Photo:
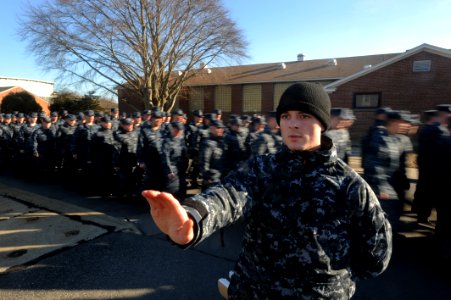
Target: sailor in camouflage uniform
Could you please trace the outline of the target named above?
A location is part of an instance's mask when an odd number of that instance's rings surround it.
[[[181,201],[185,199],[186,191],[186,173],[188,165],[188,155],[184,135],[184,125],[179,122],[171,122],[169,126],[170,136],[164,140],[162,147],[163,168],[166,182],[164,190],[173,194]]]
[[[50,116],[51,122],[51,128],[55,135],[58,130],[60,125],[58,112],[54,111],[55,112],[51,112]]]
[[[275,153],[279,150],[282,145],[282,137],[280,136],[279,127],[275,119],[275,115],[273,113],[269,113],[266,122],[266,126],[263,131],[259,133],[257,138],[251,145],[251,151],[253,156],[259,155],[263,155],[267,153],[271,154]]]
[[[24,175],[29,173],[25,172],[32,163],[33,159],[33,155],[30,141],[31,137],[35,130],[36,130],[41,126],[37,122],[38,114],[35,112],[33,112],[28,115],[27,123],[21,126],[19,133],[15,139],[18,148],[17,157],[18,168],[18,172],[24,174]]]
[[[248,153],[246,145],[247,131],[242,129],[242,123],[241,119],[237,118],[232,118],[229,122],[230,131],[225,135],[224,140],[225,149],[224,152],[224,161],[226,162],[224,166],[224,173],[227,174],[232,170],[236,169],[241,163],[248,159]]]
[[[89,192],[94,188],[94,181],[95,183],[94,175],[94,171],[92,162],[93,158],[92,156],[93,152],[92,137],[99,129],[99,125],[95,124],[94,120],[95,116],[94,111],[89,110],[84,113],[85,121],[83,124],[79,124],[74,132],[73,137],[71,143],[71,151],[75,160],[78,165],[80,169],[83,182],[82,186]]]
[[[92,136],[93,150],[93,161],[98,182],[97,187],[102,196],[107,198],[113,195],[115,188],[118,184],[116,180],[117,163],[119,154],[118,151],[117,143],[114,137],[114,133],[112,129],[112,121],[109,116],[105,116],[100,119],[100,123],[101,128]]]
[[[363,137],[361,141],[361,154],[362,164],[365,160],[365,157],[368,151],[370,151],[369,147],[371,138],[375,132],[377,133],[380,127],[381,126],[385,126],[387,118],[388,113],[392,111],[393,110],[389,107],[380,107],[382,108],[378,108],[375,112],[375,118],[373,123],[369,128],[367,132]],[[365,166],[362,167],[365,168]]]
[[[353,114],[348,113],[347,109],[343,108],[331,108],[331,128],[325,132],[325,135],[331,138],[336,148],[338,157],[347,163],[352,153],[352,145],[348,128],[347,129],[346,125],[349,119],[352,119]]]
[[[199,132],[203,129],[203,114],[202,110],[197,110],[193,112],[194,120],[186,126],[186,132],[185,137],[188,149],[188,154],[190,161],[190,167],[188,175],[191,180],[191,188],[198,188],[198,180],[200,172],[199,165],[199,151],[201,136]]]
[[[214,120],[210,122],[209,131],[209,137],[203,140],[200,149],[199,159],[200,161],[200,169],[203,181],[202,184],[202,188],[205,189],[220,182],[224,175],[224,163],[225,165],[224,154],[225,146],[223,140],[223,138],[225,127],[222,121],[218,120]]]
[[[56,133],[52,127],[51,119],[49,117],[45,117],[41,119],[41,126],[36,130],[33,133],[30,140],[30,146],[32,149],[35,165],[38,172],[35,174],[38,179],[48,178],[48,176],[53,176],[54,174],[56,163]]]
[[[121,119],[120,128],[114,134],[114,138],[116,142],[118,154],[118,177],[119,181],[118,192],[121,197],[128,196],[134,196],[137,186],[136,169],[138,165],[137,154],[138,137],[139,133],[137,130],[134,130],[134,122],[131,118]]]
[[[405,175],[406,141],[400,137],[399,132],[403,130],[402,128],[409,126],[409,117],[397,111],[393,111],[388,113],[387,121],[385,126],[381,125],[374,130],[369,141],[368,150],[362,163],[364,167],[364,178],[370,185],[378,197],[384,210],[388,215],[389,219],[394,231],[396,232],[403,207],[403,203],[399,198],[397,190],[401,181],[409,183]],[[408,188],[406,185],[404,189]]]
[[[441,257],[442,261],[449,267],[451,266],[451,203],[449,200],[449,188],[451,185],[451,158],[451,135],[448,128],[451,115],[451,104],[442,104],[435,107],[438,112],[439,126],[439,131],[434,138],[433,145],[435,146],[434,159],[430,162],[434,164],[435,168],[433,176],[436,179],[433,188],[435,188],[431,196],[435,198],[437,214],[436,235],[438,246],[438,253]]]
[[[111,111],[112,131],[117,131],[120,125],[119,114],[119,109],[117,108],[111,108]]]
[[[336,156],[335,148],[329,138],[320,135],[329,126],[330,100],[323,88],[312,83],[299,83],[289,87],[283,94],[277,110],[277,114],[285,146],[277,153],[256,157],[245,166],[230,174],[218,185],[185,201],[181,207],[172,195],[155,191],[143,192],[151,207],[151,213],[158,227],[176,243],[185,247],[196,245],[216,230],[233,222],[243,215],[246,223],[242,251],[235,266],[228,291],[229,299],[349,299],[355,292],[356,279],[376,276],[385,270],[391,257],[392,245],[391,228],[373,191],[361,177]]]
[[[74,158],[72,154],[71,147],[73,135],[77,127],[76,120],[76,116],[72,114],[68,114],[65,118],[64,123],[59,128],[56,134],[57,152],[57,165],[61,168],[61,172],[63,183],[67,188],[72,185],[75,186],[75,180],[74,176],[76,172],[76,163]]]
[[[3,120],[0,124],[0,172],[10,169],[14,153],[14,129],[12,123],[11,124],[12,118],[12,114],[5,114]]]
[[[24,113],[19,113],[19,111],[16,115],[16,119],[15,122],[10,125],[13,131],[12,149],[13,157],[10,164],[16,166],[15,168],[11,168],[13,172],[16,172],[21,169],[17,167],[20,166],[20,153],[18,143],[19,143],[19,139],[21,128],[25,123],[25,117]]]
[[[142,128],[138,138],[137,155],[139,166],[144,172],[143,187],[149,189],[155,189],[162,190],[165,186],[165,177],[162,165],[162,154],[161,149],[163,140],[162,133],[163,112],[158,109],[152,110],[151,125],[149,126],[145,126]]]
[[[266,119],[262,116],[254,116],[252,120],[252,124],[249,132],[246,139],[246,146],[248,150],[248,154],[250,158],[251,157],[255,155],[258,155],[258,146],[256,146],[256,143],[260,136],[265,130],[267,123],[266,124]]]

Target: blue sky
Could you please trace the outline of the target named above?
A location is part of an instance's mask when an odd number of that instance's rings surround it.
[[[297,53],[303,53],[306,59],[315,59],[402,52],[424,43],[440,47],[451,49],[451,0],[427,0],[422,1],[400,0],[277,0],[222,0],[231,17],[242,31],[249,44],[248,51],[249,59],[242,62],[248,64],[291,61],[296,60]],[[27,6],[27,1],[37,5],[44,0],[7,0],[2,2],[0,13],[0,76],[26,78],[49,81],[55,81],[55,75],[44,73],[35,60],[26,50],[26,45],[17,34],[17,17]]]

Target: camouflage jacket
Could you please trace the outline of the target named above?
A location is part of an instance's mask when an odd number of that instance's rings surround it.
[[[77,127],[75,126],[71,126],[66,123],[60,126],[56,134],[57,142],[57,148],[58,152],[62,155],[71,155],[71,144],[73,136],[74,133]]]
[[[75,130],[72,137],[71,146],[71,150],[72,154],[77,154],[80,161],[91,161],[92,157],[92,136],[98,131],[100,127],[96,124],[88,125],[85,124],[77,126]]]
[[[203,140],[200,149],[199,159],[200,163],[200,168],[204,184],[217,184],[224,175],[224,145],[222,137],[216,137],[210,134],[209,138]]]
[[[46,129],[41,127],[34,131],[30,139],[30,147],[34,154],[39,154],[41,158],[44,156],[47,158],[49,158],[56,154],[56,141],[55,132],[50,128]]]
[[[187,149],[184,137],[170,137],[165,139],[162,146],[162,162],[165,175],[172,173],[176,174],[179,176],[183,176],[188,166],[188,158]]]
[[[325,135],[331,138],[335,146],[336,146],[338,158],[339,158],[348,163],[349,156],[351,156],[352,150],[352,146],[350,137],[349,132],[347,129],[343,128],[339,129],[335,129],[329,130],[325,132]]]
[[[280,134],[273,133],[269,128],[265,128],[265,130],[259,133],[256,140],[250,145],[251,149],[252,155],[256,156],[257,155],[263,155],[267,153],[276,153],[280,149],[281,145],[281,138]]]
[[[322,149],[314,152],[297,152],[288,150],[285,146],[276,153],[257,157],[225,178],[220,185],[215,186],[185,201],[185,207],[196,223],[195,237],[191,245],[197,244],[219,228],[223,227],[243,216],[246,224],[242,249],[234,270],[229,289],[229,299],[348,299],[355,293],[355,279],[376,276],[386,269],[391,256],[392,238],[391,227],[386,218],[375,195],[367,183],[354,171],[336,156],[336,152],[329,137],[323,137]]]
[[[224,155],[224,170],[227,174],[231,169],[232,170],[239,166],[240,163],[248,158],[248,153],[246,145],[246,138],[247,136],[245,131],[240,129],[240,131],[236,132],[232,131],[226,135],[225,134],[224,141],[225,148]]]
[[[200,139],[201,137],[199,131],[202,130],[202,124],[196,124],[193,122],[189,123],[191,124],[186,125],[185,134],[186,146],[187,144],[188,152],[190,158],[195,158],[199,153]]]
[[[118,156],[118,167],[121,169],[128,169],[133,168],[138,164],[137,156],[137,152],[138,140],[139,132],[135,130],[127,132],[122,129],[118,129],[120,130],[113,132],[114,140],[116,141],[115,146],[117,150]]]
[[[373,189],[376,194],[383,192],[389,195],[390,199],[398,199],[394,184],[394,178],[400,176],[406,178],[401,181],[406,181],[407,179],[405,175],[405,164],[406,154],[412,151],[412,145],[408,137],[396,134],[390,135],[385,126],[380,126],[377,131],[375,130],[370,138],[367,152],[362,161],[362,164],[364,168],[364,177]]]
[[[20,131],[17,137],[17,143],[20,150],[25,150],[26,152],[30,152],[32,151],[31,144],[31,140],[30,140],[33,134],[36,130],[40,128],[40,124],[36,124],[32,126],[28,124],[24,124],[26,125],[21,126]]]
[[[93,150],[93,160],[97,167],[101,168],[105,168],[116,167],[118,162],[119,154],[121,147],[115,139],[114,131],[110,129],[101,128],[92,136]]]

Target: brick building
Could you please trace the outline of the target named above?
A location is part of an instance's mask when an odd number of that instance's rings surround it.
[[[44,99],[20,87],[14,86],[12,87],[0,87],[0,104],[1,104],[4,98],[9,95],[23,92],[27,92],[33,96],[37,104],[41,106],[43,112],[50,114],[49,106],[49,102],[48,102]]]
[[[388,106],[394,109],[410,111],[419,114],[425,110],[432,109],[436,104],[451,103],[451,51],[426,44],[423,44],[385,61],[325,86],[330,95],[333,106],[353,108],[357,119],[351,132],[353,139],[359,139],[366,131],[373,119],[375,109],[379,107]]]
[[[275,109],[282,93],[291,84],[301,81],[315,82],[323,85],[330,94],[333,106],[353,108],[358,119],[351,132],[352,138],[357,140],[372,122],[375,109],[382,106],[390,106],[395,109],[411,110],[415,114],[441,103],[450,103],[451,77],[451,50],[424,44],[402,53],[310,60],[304,60],[304,55],[298,55],[297,61],[214,68],[204,68],[185,83],[184,88],[175,105],[188,113],[198,108],[208,112],[216,108],[222,109],[226,118],[230,113],[241,114],[266,113]],[[142,109],[142,105],[130,94],[119,91],[119,109],[128,112]]]

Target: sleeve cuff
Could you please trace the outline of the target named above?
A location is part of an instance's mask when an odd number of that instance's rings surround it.
[[[201,240],[202,234],[202,228],[201,223],[203,218],[202,217],[200,213],[194,208],[188,206],[182,205],[182,207],[186,210],[188,215],[194,222],[194,229],[193,227],[194,235],[193,239],[190,243],[183,245],[176,244],[179,248],[186,249],[191,247],[196,244]]]

